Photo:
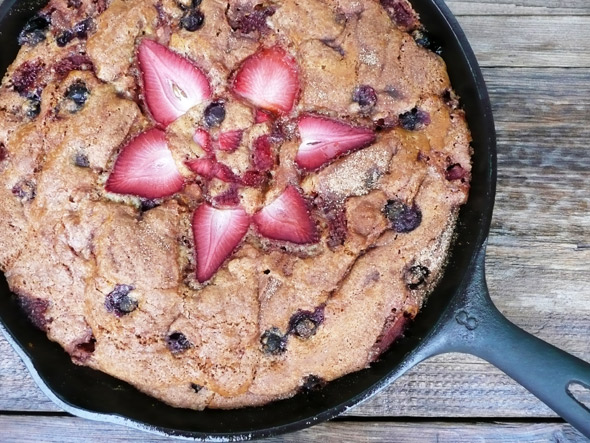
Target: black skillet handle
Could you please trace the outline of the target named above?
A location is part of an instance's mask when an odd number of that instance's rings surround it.
[[[559,349],[529,334],[506,319],[494,305],[489,295],[485,279],[484,269],[485,245],[479,250],[479,255],[471,274],[471,280],[466,286],[465,290],[452,301],[433,336],[431,355],[447,352],[459,352],[468,353],[484,359],[500,369],[536,396],[583,434],[590,439],[590,410],[568,392],[571,383],[576,383],[590,389],[590,364]]]

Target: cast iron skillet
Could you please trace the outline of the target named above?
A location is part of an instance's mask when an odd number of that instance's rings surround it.
[[[494,125],[487,91],[479,68],[466,38],[442,0],[412,0],[425,26],[442,43],[443,53],[453,85],[461,98],[473,137],[473,181],[468,203],[461,209],[457,229],[457,235],[444,276],[404,338],[398,342],[368,369],[335,380],[319,391],[303,394],[265,406],[228,411],[214,410],[196,411],[173,408],[139,392],[129,385],[102,373],[72,364],[68,355],[56,344],[49,341],[43,333],[33,328],[19,309],[3,278],[0,282],[0,316],[5,334],[45,394],[66,411],[84,418],[127,425],[139,429],[168,435],[216,440],[238,440],[265,437],[297,430],[332,418],[379,391],[425,358],[444,352],[463,352],[478,356],[494,364],[532,392],[585,435],[590,437],[590,411],[568,393],[567,388],[573,382],[590,388],[590,365],[532,336],[505,319],[492,303],[487,291],[484,274],[484,255],[494,200],[496,176],[496,153]],[[44,4],[44,0],[4,0],[0,8],[0,73],[4,72],[18,50],[16,37],[27,19]]]

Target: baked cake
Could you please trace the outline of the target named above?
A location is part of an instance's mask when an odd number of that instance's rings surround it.
[[[401,335],[439,277],[451,241],[458,209],[467,199],[470,177],[470,134],[439,53],[441,49],[421,25],[418,16],[405,0],[53,0],[26,23],[19,37],[21,50],[1,82],[0,104],[0,266],[29,319],[68,352],[75,363],[106,372],[173,406],[191,408],[232,408],[269,403],[368,366]]]

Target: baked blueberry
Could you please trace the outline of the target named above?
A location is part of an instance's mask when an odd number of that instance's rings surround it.
[[[26,115],[30,118],[34,118],[38,116],[40,112],[41,108],[41,99],[39,94],[34,93],[29,95],[26,105]]]
[[[36,195],[36,184],[33,180],[29,179],[22,179],[13,186],[12,191],[13,195],[19,199],[24,202],[30,201],[34,199]]]
[[[318,327],[324,320],[324,306],[322,305],[314,310],[313,312],[304,310],[298,310],[291,318],[289,322],[289,332],[296,336],[304,339],[308,339],[316,333]]]
[[[367,85],[362,85],[355,88],[352,98],[354,102],[358,103],[362,109],[369,109],[375,106],[377,102],[377,96],[375,90],[371,86]]]
[[[302,385],[302,389],[307,392],[314,391],[318,390],[324,387],[327,383],[325,380],[318,376],[312,374],[305,377]]]
[[[203,26],[205,17],[201,11],[197,9],[192,9],[187,11],[186,11],[180,20],[180,27],[188,31],[193,32],[199,29]]]
[[[442,53],[442,47],[438,41],[432,37],[429,33],[424,30],[414,30],[412,33],[413,38],[418,45],[423,47],[439,55],[443,54]]]
[[[195,383],[191,383],[190,385],[193,390],[195,393],[199,393],[203,388],[204,387],[200,385]]]
[[[93,22],[92,18],[88,18],[74,25],[73,29],[73,33],[77,38],[82,39],[86,38],[88,33],[90,30],[93,24]]]
[[[62,33],[58,35],[56,39],[56,43],[59,47],[63,47],[64,46],[72,40],[74,36],[72,32],[68,30],[66,30],[62,32]]]
[[[409,111],[399,115],[399,120],[400,126],[404,129],[412,131],[422,129],[430,123],[430,118],[428,113],[417,108],[414,108]]]
[[[422,214],[419,208],[414,204],[410,206],[401,201],[402,200],[388,200],[383,209],[383,213],[390,223],[391,228],[396,232],[401,233],[411,232],[419,226],[422,220]]]
[[[48,29],[50,22],[47,16],[41,14],[37,14],[27,21],[18,37],[18,41],[19,45],[28,45],[33,46],[46,39],[46,30]]]
[[[177,331],[172,333],[166,337],[166,344],[169,350],[174,354],[178,354],[183,352],[192,347],[192,344],[183,333]]]
[[[106,296],[105,303],[105,307],[107,311],[112,313],[119,317],[126,315],[134,311],[138,306],[138,301],[128,295],[129,293],[135,289],[133,286],[117,284],[113,290]]]
[[[286,351],[287,337],[281,334],[280,330],[276,327],[272,327],[271,329],[265,331],[262,335],[260,341],[262,349],[265,354],[276,355],[280,354]]]
[[[75,112],[83,106],[87,100],[90,93],[87,87],[82,81],[78,80],[69,86],[65,94],[66,98],[73,101],[76,106]]]
[[[425,284],[426,280],[430,274],[430,270],[426,267],[421,265],[416,265],[406,269],[404,273],[404,280],[409,289],[414,290],[420,287]]]
[[[226,116],[225,105],[223,102],[218,101],[212,103],[208,105],[204,112],[204,116],[205,124],[209,127],[213,127],[218,126],[222,123]]]
[[[229,19],[230,26],[235,30],[238,30],[244,34],[248,34],[255,31],[262,32],[267,30],[266,18],[275,14],[275,8],[272,6],[266,6],[259,4],[252,8],[245,9],[247,8],[238,9],[234,16]]]
[[[84,168],[88,168],[90,165],[88,155],[81,151],[78,151],[75,156],[74,159],[74,164],[79,167]]]

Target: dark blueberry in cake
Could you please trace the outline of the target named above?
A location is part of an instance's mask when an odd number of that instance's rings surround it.
[[[157,200],[151,199],[143,199],[142,197],[141,202],[141,206],[140,208],[142,212],[145,212],[156,207],[160,204]]]
[[[220,125],[226,117],[225,104],[222,102],[213,102],[205,108],[204,115],[205,123],[208,127],[212,127]]]
[[[391,228],[396,232],[401,233],[411,232],[419,226],[422,220],[422,214],[419,208],[414,203],[411,207],[399,200],[388,200],[383,210],[385,216],[391,224]]]
[[[244,8],[242,9],[238,8],[233,17],[229,19],[230,26],[234,29],[246,34],[257,31],[263,32],[267,29],[266,18],[275,14],[275,8],[272,6],[267,6],[259,4],[252,8]]]
[[[371,108],[375,106],[377,102],[377,95],[375,91],[371,86],[367,85],[361,85],[354,89],[352,98],[354,102],[358,103],[361,107],[367,109]]]
[[[275,327],[273,327],[262,334],[260,341],[262,349],[265,354],[276,355],[280,354],[286,351],[287,337],[282,335],[279,329]]]
[[[4,144],[2,143],[0,143],[0,162],[4,161],[8,156],[8,152]]]
[[[67,7],[71,9],[77,9],[82,5],[82,1],[80,0],[68,0],[67,3]]]
[[[88,18],[74,25],[73,29],[73,33],[76,37],[80,39],[84,39],[87,38],[88,33],[90,30],[93,24],[93,22],[92,18]]]
[[[404,273],[404,280],[409,289],[413,290],[417,289],[424,284],[430,273],[429,269],[421,265],[416,265],[406,269]]]
[[[18,41],[19,45],[28,45],[33,46],[46,39],[45,33],[50,23],[49,18],[43,15],[37,14],[27,21],[27,22],[18,36]]]
[[[414,30],[412,33],[413,38],[418,45],[423,47],[439,55],[443,54],[442,53],[442,47],[439,42],[434,39],[430,34],[423,30]]]
[[[76,81],[71,85],[67,88],[65,95],[66,98],[71,100],[76,104],[77,110],[83,106],[88,98],[89,94],[89,91],[85,84],[81,81]]]
[[[33,200],[36,195],[36,183],[29,179],[23,179],[13,186],[12,191],[13,195],[14,195],[19,199],[24,202]]]
[[[74,164],[79,167],[84,168],[88,168],[90,165],[89,159],[87,155],[83,152],[80,151],[75,154],[74,159]]]
[[[430,123],[430,118],[428,113],[417,108],[413,108],[413,109],[403,114],[399,115],[399,122],[401,127],[407,130],[418,130],[423,128]]]
[[[72,32],[68,30],[66,30],[59,34],[56,39],[56,43],[59,47],[63,47],[72,40],[74,36]]]
[[[467,174],[467,172],[460,164],[456,163],[451,165],[446,169],[445,174],[445,178],[450,181],[456,180],[460,180],[465,178]]]
[[[22,95],[28,95],[29,92],[35,85],[42,68],[42,62],[38,59],[25,62],[18,67],[13,74],[11,82],[15,91]]]
[[[199,393],[203,388],[204,387],[195,383],[191,383],[190,385],[193,390],[195,393]]]
[[[180,27],[188,31],[193,32],[199,29],[203,26],[205,17],[201,11],[197,9],[193,9],[185,12],[183,16],[180,21]]]
[[[174,332],[166,337],[166,344],[169,350],[174,354],[178,354],[183,352],[190,348],[192,345],[185,335],[180,332]]]
[[[314,310],[313,312],[302,310],[298,310],[291,318],[289,322],[289,332],[296,336],[304,339],[308,339],[316,333],[318,327],[324,320],[324,306],[322,305]]]
[[[27,101],[26,106],[26,115],[30,118],[34,118],[38,116],[40,112],[41,108],[41,99],[39,94],[30,94]]]
[[[106,296],[105,303],[105,307],[107,311],[114,314],[118,317],[121,317],[134,311],[138,306],[138,301],[129,296],[129,293],[134,290],[134,287],[129,285],[118,285]]]
[[[302,390],[309,392],[318,390],[324,387],[327,383],[325,380],[318,376],[314,375],[309,375],[303,379]]]

